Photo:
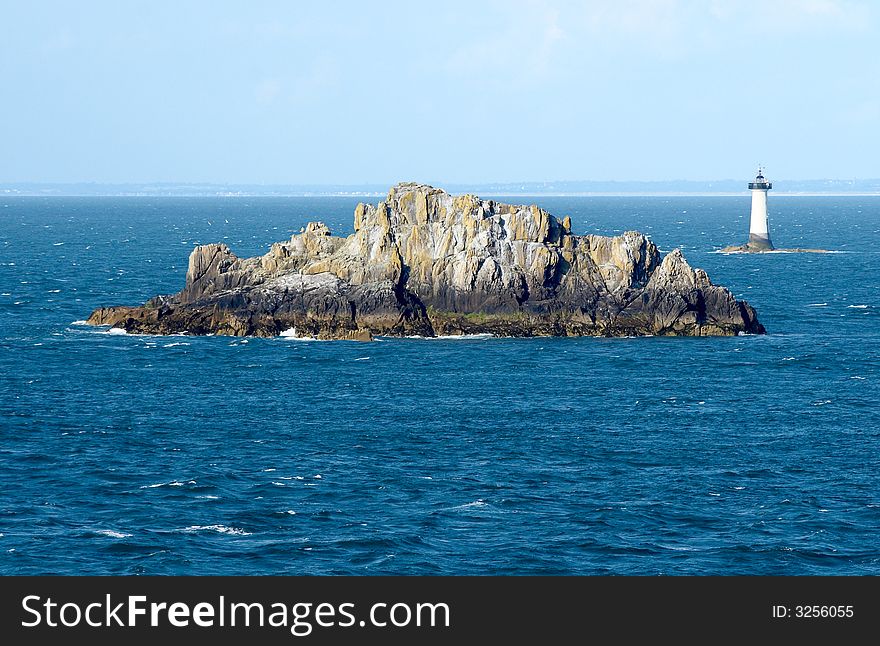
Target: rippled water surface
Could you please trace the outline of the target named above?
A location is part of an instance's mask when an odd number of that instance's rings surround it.
[[[771,231],[777,246],[833,248],[834,254],[722,255],[715,249],[745,240],[749,204],[746,197],[530,198],[558,216],[572,215],[575,233],[643,230],[665,251],[681,246],[690,262],[755,306],[770,335],[713,339],[381,339],[373,343],[116,335],[78,324],[98,305],[134,304],[181,288],[192,245],[223,240],[241,256],[263,253],[311,219],[325,220],[336,233],[350,234],[355,198],[0,198],[0,574],[329,574],[880,574],[880,253],[880,197],[771,197]]]

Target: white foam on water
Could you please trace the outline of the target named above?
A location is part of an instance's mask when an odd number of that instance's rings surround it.
[[[289,515],[294,515],[297,513],[293,510],[286,510],[286,512],[285,513]]]
[[[371,358],[369,357],[360,357],[353,360],[356,361],[363,361],[368,360]]]
[[[824,303],[813,303],[806,305],[809,307],[823,307],[827,306],[827,302],[822,302]]]
[[[856,305],[851,305],[847,306],[848,308],[853,309],[867,309],[869,305],[863,304],[860,304]]]
[[[113,538],[124,538],[131,537],[132,534],[114,531],[115,530],[97,530],[96,533],[105,536]]]
[[[276,468],[267,468],[262,471],[264,472],[273,472],[277,470]]]
[[[298,336],[296,328],[289,328],[281,332],[278,336],[287,340],[304,341],[309,342],[316,341],[320,341],[316,337],[310,336]]]
[[[125,329],[121,328],[112,327],[107,330],[103,333],[110,335],[126,335],[129,333]]]
[[[196,498],[201,499],[210,500],[214,500],[219,499],[219,496],[213,495],[199,495],[201,496],[196,496]]]
[[[317,474],[312,477],[315,479],[320,479],[322,478],[321,474]]]
[[[866,380],[866,377],[862,376],[851,376],[850,379],[859,380]]]
[[[252,533],[240,528],[230,527],[223,525],[216,524],[214,525],[193,525],[178,531],[190,533],[205,531],[213,531],[218,533],[230,535],[245,536],[252,535]]]
[[[61,246],[65,243],[63,242],[57,242],[52,244],[54,245],[52,246]]]
[[[196,484],[196,480],[182,481],[173,481],[162,483],[157,483],[146,485],[139,487],[142,489],[153,488],[157,488],[165,486],[181,487],[187,484]]]
[[[181,342],[171,342],[173,343],[166,344],[161,347],[168,348],[178,346],[189,346],[190,344],[191,343]]]
[[[478,334],[447,335],[441,335],[436,337],[436,339],[453,340],[478,340],[485,339],[494,338],[494,335],[490,333],[480,333]]]

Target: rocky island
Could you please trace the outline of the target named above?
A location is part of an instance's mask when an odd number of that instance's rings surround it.
[[[751,254],[772,253],[831,253],[831,251],[825,249],[811,248],[784,248],[778,249],[774,247],[767,247],[749,242],[745,244],[728,246],[721,249],[718,253],[731,254],[747,253]]]
[[[691,268],[679,249],[662,256],[652,241],[638,231],[614,237],[572,234],[570,218],[558,219],[537,206],[508,205],[470,195],[454,196],[425,184],[405,183],[392,187],[385,200],[375,205],[359,204],[354,211],[354,233],[347,237],[333,236],[324,223],[312,222],[288,241],[275,243],[264,256],[240,259],[224,244],[198,245],[190,255],[185,286],[178,294],[156,296],[141,306],[102,307],[90,314],[89,324],[118,326],[131,333],[272,336],[283,334],[330,339],[370,340],[373,336],[428,336],[485,333],[506,337],[670,335],[699,336],[765,333],[752,307],[725,288],[712,284],[704,270]]]

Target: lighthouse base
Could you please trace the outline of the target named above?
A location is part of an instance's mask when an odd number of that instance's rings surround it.
[[[762,236],[758,234],[750,233],[747,246],[756,251],[767,251],[774,250],[774,246],[768,237]]]

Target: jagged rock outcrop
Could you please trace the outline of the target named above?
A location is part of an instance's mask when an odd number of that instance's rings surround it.
[[[175,295],[155,297],[142,306],[98,308],[89,319],[91,324],[117,326],[136,333],[176,333],[272,336],[295,328],[297,335],[344,339],[366,339],[374,335],[424,335],[487,333],[503,336],[567,335],[726,335],[765,332],[752,307],[711,282],[704,271],[690,267],[678,249],[662,257],[654,244],[641,233],[628,232],[616,237],[572,234],[570,218],[561,221],[537,206],[514,206],[468,195],[454,196],[430,186],[408,183],[392,187],[386,199],[376,205],[358,204],[354,214],[354,235],[336,238],[322,222],[312,222],[288,241],[275,243],[265,256],[240,260],[224,243],[199,246],[191,253],[184,289]]]

